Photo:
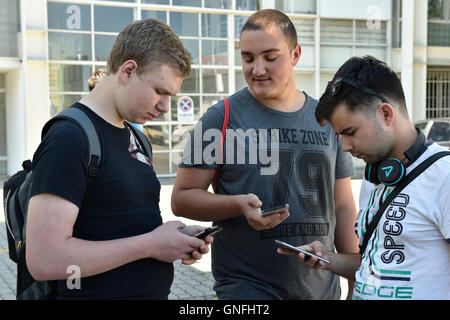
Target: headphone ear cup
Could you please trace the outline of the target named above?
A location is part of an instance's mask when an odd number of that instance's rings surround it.
[[[395,158],[390,158],[381,162],[377,169],[377,174],[379,181],[386,185],[391,186],[398,184],[404,177],[406,171],[404,166],[402,162]]]
[[[365,169],[365,179],[370,182],[374,184],[378,184],[380,183],[380,179],[378,177],[378,172],[377,174],[378,168],[378,163],[373,164],[369,163],[367,163]]]

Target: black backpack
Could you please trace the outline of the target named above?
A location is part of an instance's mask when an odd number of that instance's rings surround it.
[[[17,264],[17,275],[16,298],[19,300],[39,300],[54,299],[56,296],[56,281],[36,281],[30,274],[25,261],[26,239],[26,227],[29,196],[29,191],[32,179],[32,164],[30,160],[27,160],[22,163],[23,170],[19,171],[4,182],[3,189],[3,201],[9,253],[9,257]],[[99,171],[98,167],[101,157],[101,148],[97,133],[92,122],[85,112],[78,108],[72,107],[61,112],[47,122],[42,131],[41,138],[42,140],[54,122],[61,120],[68,120],[78,125],[85,135],[88,142],[89,149],[88,182],[88,190],[94,180],[98,177]],[[146,154],[151,160],[152,154],[152,149],[150,144],[145,135],[140,131],[128,123],[125,123],[132,131]]]

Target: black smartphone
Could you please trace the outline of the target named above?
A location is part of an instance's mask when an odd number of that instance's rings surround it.
[[[195,235],[196,238],[203,239],[207,236],[209,235],[213,235],[223,230],[223,228],[218,226],[214,226],[207,228],[204,230]]]
[[[284,247],[294,251],[303,253],[308,257],[315,257],[319,260],[324,262],[328,264],[330,263],[330,261],[324,258],[311,253],[307,251],[301,249],[289,244],[279,240],[275,240],[276,243]]]
[[[289,208],[289,204],[284,204],[282,205],[281,205],[266,209],[262,210],[261,209],[261,214],[263,217],[266,216],[279,212],[284,211],[285,208]]]

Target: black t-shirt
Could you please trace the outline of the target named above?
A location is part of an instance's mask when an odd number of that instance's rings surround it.
[[[78,206],[80,210],[73,229],[73,236],[80,239],[96,241],[117,239],[134,236],[152,231],[162,224],[159,206],[160,185],[150,161],[136,143],[128,128],[117,128],[104,120],[87,107],[76,102],[72,107],[79,108],[86,112],[93,122],[100,140],[102,155],[99,167],[99,176],[88,189],[87,167],[89,154],[87,139],[76,124],[65,120],[58,121],[51,127],[34,155],[33,162],[33,179],[30,192],[31,196],[43,193],[50,193],[64,198]],[[66,280],[58,280],[58,297],[62,299],[97,299],[145,297],[156,299],[167,299],[173,279],[173,264],[147,258],[132,262],[107,272],[81,279],[81,289],[67,289]]]

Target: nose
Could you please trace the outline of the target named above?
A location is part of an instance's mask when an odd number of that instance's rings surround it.
[[[264,62],[260,59],[256,59],[252,70],[252,74],[255,76],[260,76],[265,74],[265,67]]]
[[[342,144],[342,149],[344,152],[351,151],[353,147],[352,146],[352,145],[349,140],[349,139],[342,135],[341,134]]]
[[[159,101],[156,107],[161,112],[166,113],[169,111],[170,97],[168,96],[161,96]]]

